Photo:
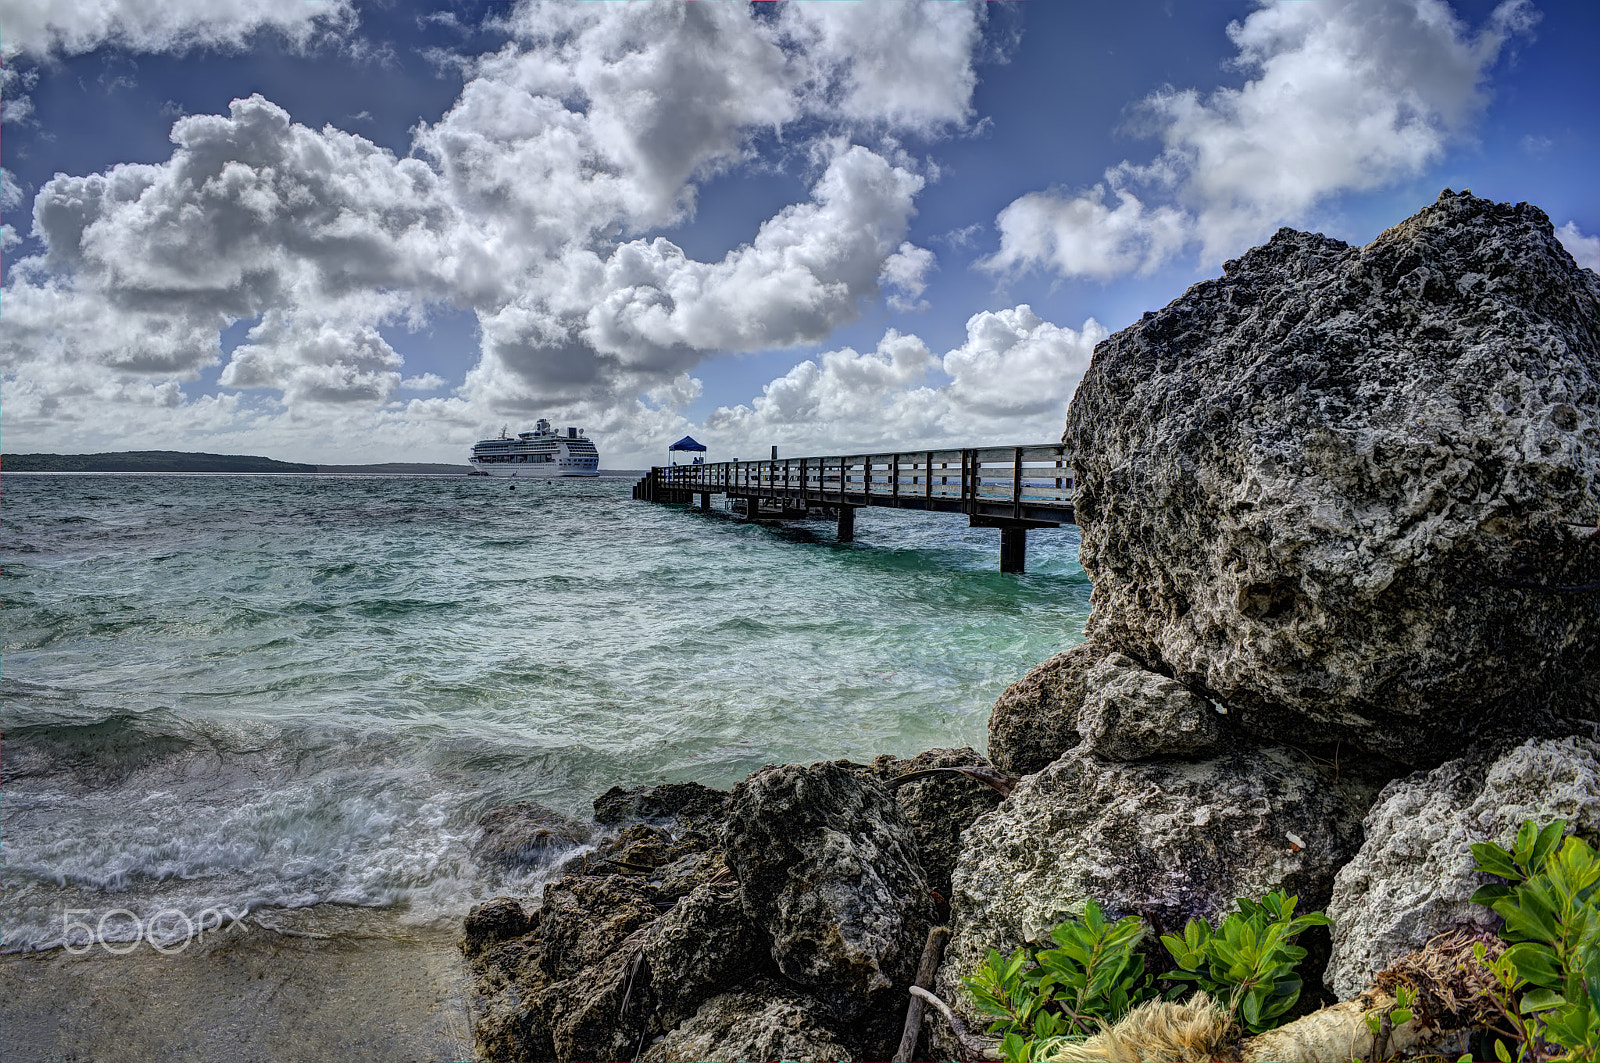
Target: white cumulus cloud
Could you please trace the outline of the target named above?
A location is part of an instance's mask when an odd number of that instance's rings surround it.
[[[809,85],[808,106],[821,113],[929,134],[967,122],[972,114],[971,97],[977,81],[971,59],[980,41],[983,18],[982,5],[894,1],[874,3],[803,2],[784,5],[780,21],[789,50],[802,58]]]
[[[24,194],[13,173],[8,169],[0,168],[0,209],[8,210],[21,204],[24,198]]]
[[[1600,273],[1600,236],[1583,234],[1574,222],[1568,221],[1556,231],[1557,237],[1579,265]]]
[[[429,371],[419,375],[402,379],[399,384],[401,389],[422,392],[430,392],[439,390],[445,387],[448,382],[442,377]]]
[[[0,56],[8,60],[23,54],[37,59],[60,54],[77,55],[108,45],[139,52],[181,52],[197,47],[240,47],[251,34],[266,28],[302,44],[319,34],[348,28],[356,21],[352,0],[189,0],[94,0],[66,3],[49,0],[0,0]]]
[[[844,348],[804,361],[768,384],[749,404],[717,409],[704,420],[702,439],[728,454],[757,453],[774,443],[794,455],[961,445],[1048,442],[1059,437],[1067,405],[1090,360],[1094,346],[1109,333],[1091,318],[1078,331],[1045,321],[1026,305],[975,314],[967,322],[965,343],[938,357],[918,337],[890,330],[870,353]]]
[[[528,4],[501,17],[506,45],[466,63],[462,94],[440,120],[419,125],[405,158],[334,126],[312,130],[260,95],[234,101],[227,113],[179,116],[169,159],[50,179],[33,196],[31,234],[44,250],[10,265],[0,346],[1,421],[37,437],[71,432],[79,415],[117,416],[96,404],[146,403],[147,392],[186,407],[182,386],[212,366],[241,402],[208,405],[207,418],[231,413],[259,439],[309,444],[289,428],[310,419],[372,439],[468,439],[487,424],[535,411],[621,432],[659,432],[696,393],[695,366],[726,353],[816,342],[879,296],[916,300],[933,256],[905,239],[926,174],[901,146],[906,135],[939,136],[969,124],[982,10],[974,4],[794,5],[774,13],[731,4]],[[352,24],[348,5],[261,5],[190,0],[165,7],[108,2],[80,12],[13,4],[13,47],[38,57],[112,44],[137,51],[237,44],[263,26],[299,39]],[[756,141],[796,129],[785,158],[804,167],[810,195],[775,212],[741,246],[702,262],[658,234],[693,217],[702,181],[755,162]],[[478,362],[453,381],[410,374],[381,329],[422,327],[444,310],[473,312],[482,335]],[[225,354],[220,333],[248,321],[246,340]],[[0,196],[19,206],[24,193],[3,174]]]
[[[1206,264],[1224,260],[1337,194],[1376,188],[1418,173],[1439,159],[1449,143],[1466,135],[1485,101],[1484,81],[1509,40],[1530,30],[1538,15],[1526,0],[1505,0],[1476,32],[1461,23],[1443,0],[1329,0],[1317,3],[1263,3],[1259,9],[1227,30],[1238,51],[1232,65],[1249,75],[1243,86],[1210,92],[1165,90],[1144,100],[1142,112],[1164,145],[1160,156],[1146,164],[1123,163],[1107,171],[1104,182],[1085,191],[1057,190],[1027,194],[1003,210],[998,220],[1002,247],[986,264],[997,271],[1040,266],[1068,276],[1108,276],[1153,268],[1194,243]]]
[[[896,252],[885,259],[879,277],[880,282],[891,290],[888,301],[891,308],[901,311],[928,308],[929,304],[919,298],[926,287],[926,275],[937,268],[935,256],[931,250],[904,241]]]

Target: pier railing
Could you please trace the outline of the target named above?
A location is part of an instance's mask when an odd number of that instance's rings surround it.
[[[713,493],[744,501],[747,517],[803,517],[814,510],[833,511],[839,518],[842,539],[853,534],[853,510],[865,506],[966,513],[973,524],[1015,531],[1019,552],[1022,531],[1029,527],[1053,527],[1073,522],[1073,472],[1065,447],[1060,444],[951,449],[711,463],[655,467],[634,489],[634,497],[651,501],[688,503],[698,494],[703,508]]]

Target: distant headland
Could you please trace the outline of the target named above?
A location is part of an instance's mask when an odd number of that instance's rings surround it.
[[[74,454],[0,454],[0,470],[7,472],[108,472],[163,473],[402,474],[460,475],[469,472],[468,466],[437,463],[388,463],[364,465],[320,465],[286,462],[259,456],[160,451],[131,451],[116,453]]]

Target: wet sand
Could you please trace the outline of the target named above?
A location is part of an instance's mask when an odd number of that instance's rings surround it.
[[[174,955],[163,955],[144,943],[127,956],[110,955],[99,947],[78,957],[61,950],[0,956],[0,1057],[10,1063],[65,1061],[152,1063],[169,1060],[241,1063],[471,1060],[472,1053],[463,964],[455,946],[456,929],[405,926],[393,912],[322,905],[314,910],[263,912],[246,923],[215,933]]]

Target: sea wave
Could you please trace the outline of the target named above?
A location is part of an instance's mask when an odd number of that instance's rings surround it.
[[[726,787],[765,763],[912,753],[936,745],[982,744],[992,699],[1027,667],[1077,639],[1089,602],[1072,531],[1030,533],[1028,575],[998,574],[996,534],[948,517],[863,510],[853,545],[835,543],[827,521],[787,529],[630,500],[627,481],[564,483],[513,493],[480,478],[8,477],[0,538],[5,658],[0,694],[5,800],[0,806],[0,949],[61,945],[65,912],[130,911],[107,924],[228,906],[250,910],[331,903],[397,907],[413,919],[456,918],[476,899],[530,887],[472,859],[477,818],[491,806],[528,799],[583,818],[593,797],[612,785],[685,778]]]

